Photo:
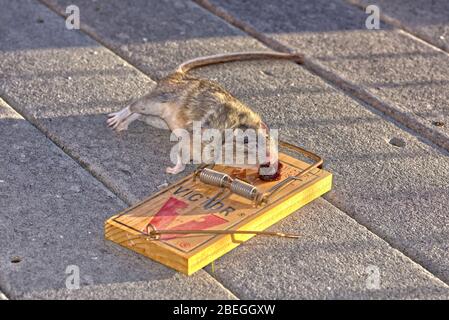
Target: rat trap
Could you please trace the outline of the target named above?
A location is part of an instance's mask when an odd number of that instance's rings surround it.
[[[298,236],[275,232],[268,232],[264,230],[331,189],[332,174],[321,169],[322,159],[313,153],[284,142],[280,142],[281,147],[300,154],[313,161],[312,164],[299,160],[292,156],[280,152],[279,157],[281,168],[279,177],[272,181],[263,181],[256,170],[248,170],[245,176],[235,175],[235,168],[216,165],[212,167],[202,167],[187,177],[157,193],[119,214],[108,219],[105,224],[105,238],[188,275],[193,273],[207,265],[255,235],[266,235],[293,238]]]

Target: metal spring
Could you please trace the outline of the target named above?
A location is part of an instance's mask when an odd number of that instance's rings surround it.
[[[203,168],[199,174],[199,178],[201,182],[215,186],[220,187],[229,187],[232,181],[233,181],[231,177],[229,175],[213,170],[207,168]]]
[[[228,188],[234,193],[251,200],[254,200],[260,196],[257,187],[238,179],[233,179],[227,174],[213,170],[208,168],[203,168],[199,174],[199,178],[201,182],[211,185],[223,188]]]
[[[232,192],[239,195],[251,200],[254,200],[258,194],[258,191],[256,187],[250,184],[240,180],[236,179],[231,183],[230,188]]]

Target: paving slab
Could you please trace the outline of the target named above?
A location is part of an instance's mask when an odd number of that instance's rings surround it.
[[[277,239],[263,239],[264,247],[248,243],[227,255],[238,255],[244,268],[238,268],[224,259],[219,262],[217,277],[239,297],[281,297],[288,298],[305,297],[310,291],[310,297],[338,297],[378,297],[361,283],[361,270],[374,263],[385,271],[386,279],[383,295],[406,297],[423,295],[438,297],[447,296],[447,287],[419,266],[357,224],[326,201],[320,199],[316,205],[307,207],[286,221],[284,226],[296,230],[302,222],[305,230],[315,230],[323,243],[339,243],[339,237],[344,236],[352,243],[364,243],[357,247],[358,253],[335,249],[335,259],[347,261],[334,269],[317,265],[311,254],[304,257],[304,262],[294,253],[306,244],[308,254],[317,250],[315,241],[289,242],[284,243],[286,256],[291,255],[291,259],[272,260],[272,264],[266,264],[267,248],[276,248]],[[334,90],[318,78],[292,63],[244,63],[215,67],[199,72],[204,76],[218,80],[234,93],[263,114],[274,127],[284,126],[286,136],[290,136],[290,140],[320,152],[332,145],[331,170],[338,168],[336,186],[338,191],[345,182],[342,175],[352,171],[349,162],[354,155],[360,170],[370,170],[365,158],[373,150],[376,157],[400,158],[405,151],[392,148],[384,139],[391,136],[402,135],[403,131]],[[155,79],[163,71],[172,69],[185,58],[190,58],[207,53],[248,49],[268,49],[194,4],[179,1],[151,2],[158,6],[158,21],[150,19],[154,7],[146,1],[133,1],[132,16],[126,16],[128,6],[121,1],[102,2],[99,10],[90,1],[74,1],[80,8],[85,27],[92,35],[130,61]],[[59,80],[48,76],[45,85],[49,93],[26,98],[21,96],[23,81],[12,81],[8,78],[5,86],[8,98],[26,114],[33,114],[36,105],[44,105],[41,110],[47,114],[45,118],[37,117],[32,119],[69,152],[75,154],[91,171],[110,172],[108,179],[114,180],[120,194],[146,195],[157,188],[145,188],[153,178],[165,179],[163,165],[166,140],[154,138],[156,130],[137,124],[118,138],[103,128],[104,116],[97,115],[119,105],[104,106],[104,102],[78,98],[70,107],[71,113],[92,110],[85,119],[93,118],[99,121],[85,120],[80,130],[92,133],[87,137],[78,134],[76,121],[68,121],[58,108],[50,106],[59,104],[58,99],[53,93]],[[63,86],[68,95],[75,95],[81,91],[86,96],[94,95],[91,91],[99,91],[98,96],[117,92],[115,97],[137,95],[140,91],[131,89],[144,76],[133,73],[135,84],[126,84],[103,80],[104,74],[90,73],[82,79],[82,85]],[[121,21],[129,21],[133,28],[129,35],[137,38],[114,38],[125,28],[116,21],[97,17],[100,11],[102,17],[115,17],[119,13]],[[40,56],[26,55],[34,67],[30,72],[42,72],[41,60],[46,58],[44,50],[39,50]],[[127,184],[118,172],[120,162],[125,163],[135,183]],[[15,70],[18,78],[26,70],[17,67],[18,60],[11,57],[6,64],[11,72]],[[172,39],[168,44],[178,43],[163,55],[154,54],[165,40]],[[175,24],[167,22],[162,32],[152,23],[161,24],[165,21],[171,22],[174,17],[196,17],[194,23],[178,18]],[[141,44],[135,40],[146,35],[138,33],[142,30],[156,30],[151,33],[151,40]],[[271,284],[284,283],[277,291],[265,290],[267,278]],[[98,55],[102,54],[103,65],[109,63],[110,52],[98,49]],[[155,155],[146,167],[141,162],[153,149]],[[60,69],[63,62],[53,59],[51,68]],[[342,131],[346,122],[355,122],[349,132]],[[265,268],[265,280],[252,271]],[[58,52],[64,52],[68,42],[58,44]],[[255,252],[250,257],[240,253],[247,248]],[[239,283],[254,283],[250,292]],[[285,275],[290,274],[291,289],[286,287]],[[93,140],[99,152],[85,146]],[[123,50],[123,46],[140,48],[135,51]],[[438,153],[427,147],[432,157],[439,157]],[[320,105],[333,106],[323,113]],[[342,136],[337,142],[332,142],[332,135]],[[421,144],[406,135],[420,150]],[[292,108],[292,102],[308,112]],[[111,161],[103,161],[106,149]],[[306,280],[302,273],[316,275]],[[67,73],[74,81],[79,74]],[[196,34],[197,38],[185,38],[187,34]],[[61,2],[58,8],[63,9],[68,2]],[[96,65],[80,65],[88,70]],[[321,251],[325,262],[328,252]],[[166,133],[160,133],[161,138],[167,139]],[[348,288],[346,295],[341,292],[342,288]],[[37,42],[41,43],[45,40],[39,37]],[[134,142],[126,145],[122,140]],[[57,38],[71,37],[76,33]],[[30,40],[40,35],[32,34]],[[46,45],[53,47],[52,40]],[[372,149],[359,148],[366,145]]]
[[[367,229],[354,221],[349,220],[346,214],[335,208],[330,207],[325,200],[319,199],[307,207],[284,220],[271,229],[300,234],[302,238],[297,241],[293,240],[256,238],[248,244],[237,248],[232,254],[228,254],[216,261],[214,271],[209,267],[207,268],[215,278],[227,285],[231,291],[239,293],[242,298],[303,299],[448,299],[447,291],[428,282],[427,275],[417,265],[416,268],[403,267],[411,261],[398,251],[394,250],[385,242],[381,241]],[[377,284],[375,278],[378,274],[380,280]]]
[[[154,82],[134,69],[127,63],[88,37],[75,30],[66,30],[64,20],[36,1],[26,1],[14,2],[4,1],[5,8],[1,14],[8,28],[1,28],[2,49],[1,54],[0,89],[9,102],[57,143],[62,146],[67,145],[72,146],[67,151],[87,168],[95,172],[96,176],[128,203],[135,202],[166,181],[162,175],[164,167],[152,164],[160,159],[160,154],[169,151],[161,142],[166,140],[167,132],[159,130],[151,130],[143,133],[143,125],[133,134],[122,136],[112,133],[105,125],[105,114],[123,107],[132,100],[143,94],[153,86]],[[134,186],[137,176],[141,176],[144,171],[147,178],[141,179],[138,187]],[[130,168],[131,157],[137,157],[135,163],[139,163],[139,167]]]
[[[276,225],[273,229],[301,234],[301,240],[269,239],[259,237],[240,247],[215,262],[214,269],[208,268],[211,275],[230,286],[229,289],[245,299],[387,299],[449,299],[448,287],[436,280],[419,266],[415,264],[353,220],[348,220],[348,216],[321,199]],[[156,296],[146,282],[135,282],[85,287],[80,290],[53,290],[27,294],[26,298],[37,299],[46,298],[83,299],[87,298],[104,299],[119,299],[125,296],[132,299],[159,299],[164,295]],[[174,296],[171,287],[167,283],[167,295]],[[374,280],[377,273],[380,280]]]
[[[367,30],[365,24],[368,14],[349,4],[339,0],[327,1],[290,0],[275,4],[263,3],[253,0],[249,1],[196,0],[201,3],[211,3],[217,8],[223,9],[232,16],[243,22],[260,34],[274,40],[281,45],[308,55],[312,67],[335,83],[378,108],[437,144],[449,150],[449,126],[448,84],[449,58],[448,54],[384,23],[380,23],[380,30]]]
[[[364,9],[369,5],[376,5],[380,8],[381,16],[389,23],[406,30],[446,51],[449,51],[449,2],[445,0],[422,1],[418,0],[373,0],[344,0],[347,2],[358,6]]]
[[[191,297],[190,299],[199,299],[199,295],[206,299],[237,299],[231,292],[223,295],[219,290],[210,287],[210,282],[203,277],[195,277],[188,278],[179,274],[171,278],[158,280],[158,290],[155,290],[154,285],[151,281],[139,281],[94,285],[82,287],[78,290],[61,289],[57,290],[47,290],[43,291],[26,293],[24,297],[25,299],[66,300],[124,300],[166,300],[170,299],[181,300]],[[191,284],[181,289],[178,285],[173,287],[173,279],[185,283],[186,278]],[[228,290],[222,287],[223,292]]]
[[[243,97],[247,94],[255,105],[262,105],[263,114],[272,119],[267,121],[273,126],[282,127],[285,134],[323,155],[336,176],[334,189],[327,197],[331,202],[446,281],[449,281],[448,226],[448,211],[445,204],[449,200],[447,152],[431,146],[397,124],[388,123],[383,116],[368,106],[363,107],[339,95],[308,76],[284,68],[276,71],[269,69],[270,76],[266,76],[267,88],[279,88],[271,91],[258,89],[266,84],[259,79],[255,87],[249,87],[257,81],[243,80],[247,87],[246,92],[236,86],[231,88]],[[241,2],[213,0],[212,2],[237,18],[250,24],[265,35],[307,54],[328,69],[363,86],[388,102],[393,102],[419,109],[425,104],[433,111],[421,112],[421,116],[437,115],[447,117],[445,83],[447,79],[447,55],[431,48],[395,30],[363,31],[364,17],[359,10],[339,1],[286,1],[273,5],[256,5],[256,1]],[[415,82],[417,76],[428,81]],[[297,107],[292,112],[292,104]],[[303,13],[299,20],[298,13]]]
[[[207,13],[191,1],[174,1],[170,0],[154,1],[136,1],[131,5],[125,2],[115,1],[108,2],[76,1],[70,1],[44,0],[43,2],[58,10],[61,14],[65,14],[65,8],[73,3],[79,7],[81,22],[83,29],[119,54],[132,64],[136,65],[154,80],[161,78],[171,71],[176,65],[192,57],[192,53],[206,55],[214,52],[239,51],[257,47],[257,41],[244,37],[244,34],[236,32],[216,17]],[[142,9],[146,16],[145,20],[139,18],[143,16]],[[203,45],[207,42],[208,46]]]
[[[121,289],[121,298],[133,298],[137,296],[152,298],[181,298],[185,299],[234,298],[232,294],[203,270],[192,277],[183,276],[156,263],[120,248],[104,240],[103,229],[104,222],[111,214],[127,206],[48,139],[38,130],[8,106],[0,98],[0,148],[3,152],[0,158],[0,248],[0,287],[10,298],[17,299],[43,291],[66,289],[66,280],[78,271],[80,292],[71,293],[78,290],[66,290],[66,295],[39,295],[46,298],[67,298],[72,294],[80,298],[117,297],[117,293],[104,285],[109,284]],[[76,285],[76,281],[70,278],[67,283]]]

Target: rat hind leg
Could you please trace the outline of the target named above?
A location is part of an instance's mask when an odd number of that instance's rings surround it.
[[[170,157],[172,161],[175,161],[175,166],[166,168],[166,173],[177,174],[185,170],[186,164],[192,160],[192,150],[193,146],[190,138],[187,141],[183,140],[187,137],[184,137],[175,131],[173,133],[177,138],[179,142],[177,146],[176,155],[176,161],[172,157],[172,153]]]
[[[181,152],[179,149],[176,156],[176,162],[175,166],[166,168],[166,173],[175,174],[177,174],[185,170],[186,165],[183,163],[182,158]]]

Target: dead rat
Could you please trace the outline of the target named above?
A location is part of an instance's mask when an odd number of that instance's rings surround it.
[[[192,133],[192,124],[196,121],[201,122],[201,127],[206,129],[211,128],[220,130],[229,129],[239,129],[269,130],[259,115],[229,93],[216,82],[192,77],[187,74],[192,69],[209,65],[236,61],[270,59],[292,60],[299,63],[303,62],[303,55],[293,54],[262,52],[242,52],[238,53],[222,54],[196,58],[183,63],[173,72],[159,81],[154,89],[149,93],[118,112],[109,114],[108,125],[117,131],[126,130],[130,123],[140,118],[148,124],[161,129],[185,129]],[[167,173],[176,174],[184,170],[185,166],[180,155],[178,153],[176,166],[166,168]],[[268,163],[278,160],[268,158]]]

